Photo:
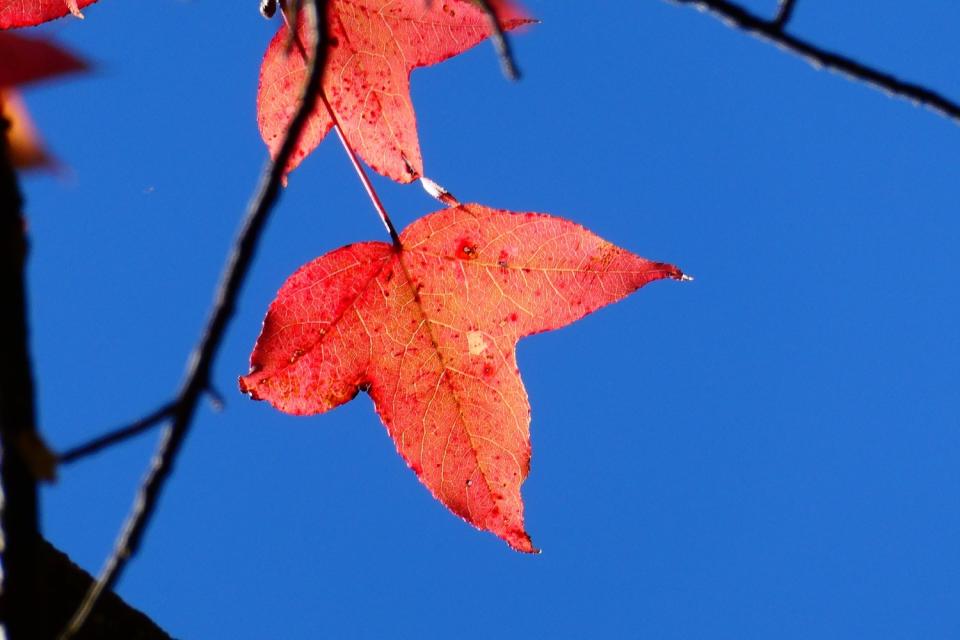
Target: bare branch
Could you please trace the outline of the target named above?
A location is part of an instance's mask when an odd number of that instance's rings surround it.
[[[58,462],[62,464],[68,464],[96,453],[103,449],[127,440],[146,431],[171,417],[176,409],[176,402],[171,402],[162,406],[153,412],[126,426],[112,430],[105,434],[80,445],[71,448],[58,455]]]
[[[777,14],[772,22],[778,29],[783,30],[789,21],[791,17],[796,4],[796,0],[779,0],[779,5]]]
[[[475,0],[475,3],[482,9],[486,16],[492,32],[491,39],[501,64],[504,75],[510,80],[517,81],[520,77],[520,73],[513,56],[509,41],[496,14],[488,0]]]
[[[160,494],[172,471],[174,463],[189,431],[201,396],[208,390],[212,365],[223,340],[226,328],[234,312],[237,299],[248,272],[264,227],[275,204],[286,168],[314,106],[326,60],[324,42],[326,38],[326,0],[309,0],[305,5],[307,22],[314,36],[311,58],[299,107],[288,127],[281,147],[275,158],[266,168],[251,202],[229,258],[214,300],[210,318],[201,339],[189,358],[184,382],[178,394],[171,425],[166,429],[122,531],[96,582],[89,591],[61,638],[70,638],[79,630],[103,592],[111,590],[119,579],[130,558],[137,552],[146,529],[155,511]]]
[[[773,42],[788,51],[804,58],[814,66],[830,69],[890,94],[899,96],[927,107],[955,121],[960,123],[960,105],[927,87],[902,80],[890,74],[865,65],[853,59],[822,48],[783,32],[776,22],[758,17],[739,6],[725,0],[670,0],[677,4],[692,5],[708,11],[727,22],[732,26]]]

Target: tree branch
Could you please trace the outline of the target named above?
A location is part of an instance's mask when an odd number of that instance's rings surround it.
[[[69,557],[45,540],[39,539],[37,551],[38,593],[34,609],[44,612],[36,634],[30,638],[44,639],[55,638],[57,633],[61,631],[75,611],[76,605],[93,582],[93,577],[71,561]],[[78,635],[78,640],[114,639],[133,640],[170,640],[170,636],[146,615],[128,604],[115,594],[107,593],[97,610]]]
[[[779,0],[779,5],[777,14],[772,22],[775,26],[781,30],[783,30],[789,21],[791,17],[796,4],[796,0]]]
[[[853,59],[819,47],[806,41],[783,32],[776,20],[767,20],[751,13],[736,4],[723,0],[670,0],[676,4],[693,5],[710,12],[737,28],[770,41],[805,59],[816,67],[828,68],[873,87],[923,105],[960,124],[960,105],[927,87],[899,79],[895,76],[863,64]]]
[[[142,433],[171,417],[177,408],[176,402],[170,402],[144,417],[126,426],[116,429],[82,444],[69,449],[58,455],[58,463],[63,464],[68,464],[80,459],[94,454],[106,448],[124,441]]]
[[[475,2],[482,10],[486,16],[492,32],[491,36],[491,40],[500,61],[503,72],[507,79],[517,81],[520,77],[520,73],[515,61],[509,41],[492,6],[488,0],[475,0]]]
[[[27,447],[39,443],[35,423],[34,388],[29,351],[27,309],[24,270],[28,247],[24,221],[21,214],[23,202],[14,170],[8,156],[7,141],[8,122],[0,112],[0,291],[4,292],[4,310],[0,317],[0,452],[0,488],[2,492],[2,513],[0,517],[0,532],[2,536],[2,588],[0,592],[0,621],[5,629],[5,637],[14,640],[36,637],[40,614],[35,606],[38,585],[36,573],[39,526],[36,478]]]
[[[277,198],[286,168],[314,106],[326,60],[324,43],[326,39],[326,0],[308,0],[305,8],[313,36],[312,55],[298,110],[289,124],[279,152],[265,170],[226,265],[213,305],[210,318],[201,339],[189,358],[185,378],[177,398],[171,424],[166,430],[123,529],[95,584],[90,589],[61,638],[65,639],[74,635],[81,627],[102,593],[113,588],[130,558],[137,552],[146,529],[155,511],[159,496],[172,471],[174,463],[188,433],[201,396],[208,390],[212,365],[221,344],[264,228]]]

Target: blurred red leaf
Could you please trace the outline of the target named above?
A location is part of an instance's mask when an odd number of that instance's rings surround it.
[[[9,126],[7,133],[7,152],[13,167],[21,169],[30,169],[52,167],[55,163],[45,150],[43,143],[18,92],[9,89],[0,91],[0,114],[8,120]]]
[[[86,63],[58,46],[44,40],[24,37],[10,33],[0,33],[0,114],[10,122],[6,132],[8,153],[13,166],[23,169],[55,166],[54,160],[46,151],[40,137],[18,92],[14,91],[11,87],[41,80],[67,73],[86,70]]]
[[[67,73],[85,70],[87,67],[86,63],[58,46],[42,39],[24,37],[13,33],[0,33],[0,87],[19,85]]]
[[[422,217],[401,234],[402,250],[378,241],[349,245],[306,264],[287,280],[271,305],[251,359],[251,373],[239,379],[241,389],[255,399],[263,399],[290,414],[318,414],[351,400],[361,389],[368,391],[400,454],[437,499],[474,526],[491,531],[519,551],[535,552],[524,526],[520,488],[529,471],[529,405],[515,360],[515,347],[520,337],[562,327],[656,279],[683,277],[675,266],[648,261],[613,245],[572,222],[544,214],[511,212],[464,204]]]
[[[491,34],[489,22],[483,12],[468,0],[330,0],[328,7],[330,39],[323,89],[351,147],[376,171],[403,184],[418,178],[423,172],[413,107],[409,93],[409,75],[414,68],[435,64],[469,49]],[[284,25],[271,41],[262,64],[257,105],[260,132],[274,156],[297,106],[306,71],[305,60],[296,46],[287,52],[287,29]],[[292,170],[317,146],[334,124],[319,100],[287,170]],[[503,28],[513,29],[530,21],[521,10],[506,0],[491,2]],[[299,40],[306,45],[309,36],[304,20],[299,20]]]
[[[0,29],[33,26],[62,17],[70,13],[79,19],[84,17],[79,10],[92,4],[98,0],[0,0]]]

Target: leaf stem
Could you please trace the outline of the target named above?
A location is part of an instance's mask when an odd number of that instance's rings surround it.
[[[334,123],[333,127],[365,190],[387,231],[395,248],[401,247],[399,236],[379,196],[351,146],[344,135],[340,121],[321,88],[318,93],[317,99],[324,107],[330,120]],[[288,26],[292,35],[291,40],[305,60],[307,60],[306,50],[299,37],[295,32],[292,27]]]
[[[149,522],[156,511],[159,496],[171,474],[176,459],[188,434],[201,397],[209,389],[212,365],[220,348],[267,220],[279,196],[281,183],[288,164],[315,104],[326,60],[326,0],[309,0],[306,4],[307,23],[314,35],[312,52],[299,106],[289,125],[275,159],[267,164],[247,211],[217,289],[207,326],[188,360],[184,380],[178,394],[171,424],[166,429],[122,531],[96,582],[88,591],[82,603],[60,638],[64,640],[73,636],[79,631],[103,592],[112,590],[130,559],[138,550]]]
[[[399,236],[378,194],[350,144],[346,139],[339,121],[322,90],[318,94],[318,99],[323,105],[334,124],[334,128],[341,143],[369,197],[388,233],[394,246],[398,248],[401,246]]]

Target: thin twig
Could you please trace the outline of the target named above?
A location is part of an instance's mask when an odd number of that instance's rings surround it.
[[[200,398],[208,388],[212,365],[224,337],[226,328],[233,314],[239,293],[248,272],[265,224],[278,197],[280,186],[288,164],[314,106],[326,60],[324,42],[326,38],[326,0],[310,0],[306,5],[306,19],[314,36],[313,50],[299,107],[288,127],[279,151],[262,176],[228,260],[214,300],[210,318],[200,341],[189,358],[184,382],[178,395],[171,425],[166,429],[123,529],[95,584],[91,588],[61,638],[65,640],[77,632],[103,592],[113,588],[130,558],[137,552],[146,529],[155,511],[159,496],[172,471],[174,463],[188,433]]]
[[[785,28],[791,17],[796,4],[796,0],[779,0],[779,5],[777,14],[772,22],[778,29],[782,30]]]
[[[83,444],[71,448],[58,455],[59,464],[68,464],[96,453],[103,449],[127,440],[148,430],[172,416],[177,407],[176,402],[169,402],[153,412],[126,426],[112,430]]]
[[[822,48],[783,32],[774,21],[763,19],[726,0],[670,0],[676,4],[693,5],[711,12],[738,28],[771,41],[785,49],[804,58],[816,67],[828,68],[893,95],[897,95],[927,107],[955,121],[960,123],[960,105],[938,93],[924,86],[901,80],[892,75],[865,65],[855,60]]]
[[[512,51],[509,40],[493,8],[488,0],[475,0],[486,16],[492,32],[491,39],[501,64],[504,75],[510,80],[517,81],[520,77],[520,72],[516,64]]]

